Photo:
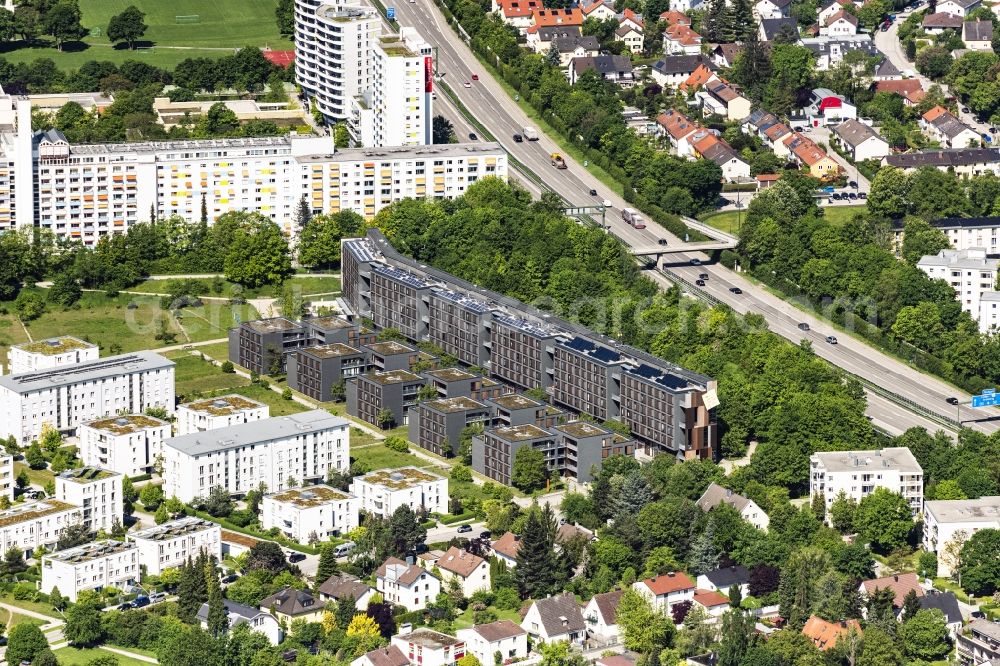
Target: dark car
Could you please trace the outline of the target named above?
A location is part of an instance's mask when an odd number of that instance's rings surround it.
[[[127,602],[120,604],[117,608],[117,610],[122,611],[126,611],[132,609],[133,605],[129,602]]]
[[[489,530],[485,530],[481,532],[480,533],[479,538],[483,539],[487,539],[491,538],[491,533]]]
[[[851,200],[855,200],[859,198],[858,197],[857,193],[853,192],[852,191],[849,195],[849,197]]]
[[[592,196],[598,196],[596,189],[590,189],[588,193]]]
[[[522,135],[518,134],[514,134],[513,137],[514,142],[518,143],[522,143],[523,139]]]
[[[306,560],[306,554],[295,552],[297,553],[292,553],[289,557],[289,562],[294,563],[300,562]]]
[[[704,280],[708,280],[709,278],[709,274],[705,273],[701,273],[700,275],[699,273],[699,279]]]
[[[808,323],[803,322],[798,324],[798,328],[803,331],[809,331],[810,327]]]
[[[732,293],[738,295],[743,293],[741,288],[737,287],[732,287],[728,290]]]
[[[699,278],[695,281],[695,285],[703,287],[707,285],[706,284],[704,280]]]
[[[862,200],[868,199],[867,198],[867,193],[863,192],[861,192],[858,194],[858,198]]]
[[[227,584],[234,582],[239,579],[240,575],[233,573],[222,578],[221,581],[222,583]]]
[[[468,137],[470,141],[474,141],[478,140],[478,136],[474,133],[470,132],[468,136]]]
[[[947,403],[953,405],[957,405],[959,404],[959,400],[955,397],[948,397],[946,400]]]
[[[472,532],[472,528],[471,525],[462,525],[457,528],[457,532],[460,533],[468,533]]]
[[[849,181],[848,184],[849,187],[856,189],[858,188],[858,183],[855,181]]]
[[[131,603],[131,607],[136,609],[144,607],[150,604],[150,600],[148,596],[140,595],[135,598]]]
[[[658,245],[665,246],[669,245],[667,241],[668,240],[660,238],[662,239],[658,239]]]
[[[831,335],[826,337],[826,342],[832,345],[837,345],[838,343],[838,339],[834,336]]]
[[[416,554],[422,554],[428,552],[429,548],[426,543],[418,543],[414,549]]]
[[[701,264],[701,260],[696,258],[690,260],[690,264],[694,266],[702,265]]]

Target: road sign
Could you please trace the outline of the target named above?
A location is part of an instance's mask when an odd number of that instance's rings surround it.
[[[998,397],[994,389],[986,389],[979,395],[973,396],[971,405],[973,408],[988,407],[997,405]]]
[[[387,19],[392,20],[396,19],[395,18],[395,8],[391,6],[386,8],[386,13]]]
[[[996,393],[996,389],[992,388],[982,389],[982,395],[995,395]]]

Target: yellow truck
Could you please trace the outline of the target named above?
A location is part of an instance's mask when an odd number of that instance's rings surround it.
[[[567,166],[563,157],[558,153],[552,153],[550,157],[552,166],[558,169],[566,169]]]

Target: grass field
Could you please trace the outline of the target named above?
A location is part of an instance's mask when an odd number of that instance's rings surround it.
[[[83,42],[80,49],[61,52],[54,48],[44,47],[16,48],[21,42],[11,43],[14,48],[0,48],[0,56],[12,63],[29,63],[42,58],[52,59],[60,70],[78,69],[88,61],[108,61],[120,64],[128,60],[137,60],[155,66],[170,70],[174,69],[178,63],[189,58],[218,58],[232,54],[234,50],[189,49],[157,48],[133,51],[115,49],[105,45],[88,46]]]
[[[175,387],[177,393],[185,395],[195,392],[206,392],[223,390],[247,385],[249,380],[234,374],[223,373],[220,368],[186,351],[168,353],[167,357],[175,362]]]
[[[356,441],[371,437],[367,435],[356,435],[352,433],[350,454],[352,458],[364,464],[370,469],[376,469],[395,468],[408,466],[427,467],[430,463],[409,453],[402,453],[391,450],[380,444],[357,448],[353,446]]]
[[[23,600],[14,599],[11,595],[0,596],[0,601],[7,605],[17,607],[28,610],[57,619],[63,619],[63,617],[48,604]]]
[[[53,651],[61,666],[82,666],[91,662],[99,657],[106,657],[110,656],[115,658],[120,666],[148,666],[149,662],[143,661],[107,651],[99,648],[89,649],[81,649],[70,647],[66,647]]]
[[[196,348],[199,352],[207,356],[223,362],[228,359],[228,342],[224,342],[200,346]]]
[[[713,214],[702,218],[703,222],[722,231],[733,234],[738,233],[738,222],[746,219],[746,212],[727,211],[721,213]],[[831,206],[823,208],[825,218],[835,225],[842,225],[851,220],[854,215],[864,211],[865,205],[858,206]]]
[[[226,298],[239,295],[247,298],[277,296],[279,290],[273,284],[257,289],[246,289],[237,284],[224,281],[222,293],[216,293],[212,288],[213,281],[209,279],[191,279],[201,285],[201,289],[194,295]],[[336,292],[340,292],[340,279],[335,276],[328,277],[292,277],[292,285],[300,289],[303,295]],[[128,291],[155,294],[165,293],[169,280],[151,279],[129,288]]]
[[[236,316],[242,321],[246,321],[259,318],[259,314],[251,304],[231,305],[224,301],[203,301],[204,305],[200,307],[188,307],[179,311],[178,316],[182,326],[192,342],[216,339],[226,337],[228,329],[236,325]],[[182,335],[177,342],[186,342]]]
[[[26,623],[33,624],[37,626],[41,626],[48,623],[40,619],[17,613],[13,613],[4,608],[0,608],[0,627],[12,627],[18,624]]]
[[[22,470],[26,471],[31,484],[43,488],[49,483],[54,481],[54,475],[49,469],[33,470],[28,465],[20,461],[15,461],[15,478]]]
[[[227,394],[238,394],[269,405],[271,417],[280,416],[307,411],[307,407],[292,400],[284,400],[279,393],[256,385],[248,385],[212,392],[212,396]],[[207,393],[206,397],[210,397]]]
[[[28,341],[27,335],[15,316],[12,314],[7,315],[0,315],[0,361],[6,369],[8,361],[8,348],[12,345],[23,343]],[[9,310],[13,309],[9,306]]]

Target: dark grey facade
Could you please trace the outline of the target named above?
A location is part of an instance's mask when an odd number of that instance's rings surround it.
[[[499,427],[530,425],[535,425],[541,427],[550,427],[565,419],[566,413],[547,404],[520,394],[512,393],[498,397],[486,399],[485,403],[491,410],[490,426]]]
[[[467,397],[480,401],[505,395],[511,392],[510,388],[492,379],[480,376],[458,368],[445,368],[425,371],[423,375],[428,379],[429,385],[434,387],[440,398]]]
[[[419,339],[424,327],[424,321],[428,312],[424,296],[430,292],[430,285],[409,273],[386,265],[376,265],[371,268],[370,290],[371,318],[378,329],[391,328],[398,330],[406,337],[413,340]]]
[[[287,379],[289,387],[319,401],[331,401],[331,390],[333,386],[364,373],[368,367],[365,355],[361,350],[343,343],[334,343],[319,346],[309,347],[290,353],[287,358]]]
[[[273,365],[277,370],[276,359],[282,373],[285,369],[285,354],[308,345],[308,333],[307,328],[298,323],[282,317],[242,322],[238,327],[229,330],[229,360],[234,363],[259,374],[271,374]]]
[[[565,450],[565,465],[561,471],[563,475],[575,478],[578,482],[585,483],[593,480],[593,470],[602,466],[604,460],[610,456],[618,454],[632,456],[636,448],[635,440],[623,436],[598,425],[583,421],[576,421],[555,426],[550,429],[556,436],[558,445]]]
[[[553,348],[558,335],[555,331],[545,327],[536,325],[520,318],[494,313],[491,335],[491,361],[490,368],[493,376],[523,389],[548,388],[552,386],[553,356]]]
[[[429,341],[466,365],[479,366],[489,363],[489,355],[485,344],[490,338],[488,327],[490,320],[490,309],[488,305],[476,299],[470,298],[458,292],[445,289],[434,289],[429,293],[427,337]]]
[[[415,409],[411,410],[408,427],[409,440],[422,448],[444,457],[452,457],[458,454],[461,434],[465,427],[475,423],[487,423],[490,411],[487,406],[468,397],[452,397],[421,402]]]
[[[472,451],[472,465],[473,469],[489,478],[505,485],[510,485],[516,453],[521,447],[531,447],[542,451],[550,472],[558,472],[565,464],[564,457],[560,452],[555,436],[552,432],[534,425],[521,425],[486,429],[482,436],[473,438]]]
[[[347,383],[347,410],[350,415],[380,427],[378,416],[384,410],[388,410],[392,415],[392,420],[387,427],[394,427],[408,424],[409,413],[418,403],[420,389],[425,386],[426,380],[422,377],[406,370],[372,372],[350,379]]]
[[[373,331],[343,318],[335,316],[326,316],[324,317],[313,317],[304,319],[302,324],[307,327],[310,343],[318,345],[343,344],[355,347],[375,342],[378,335]]]
[[[618,391],[618,377],[622,363],[620,353],[580,337],[557,341],[554,348],[554,378],[552,390],[553,402],[562,405],[575,412],[592,416],[600,422],[618,417],[618,411],[615,401]]]

